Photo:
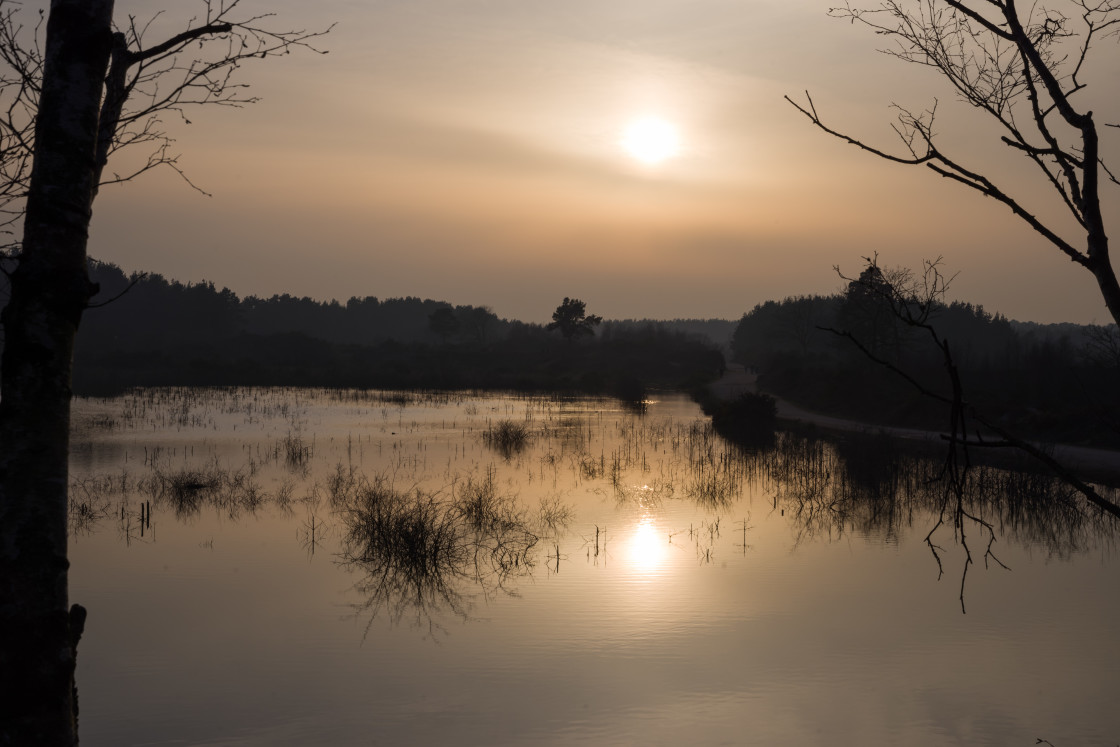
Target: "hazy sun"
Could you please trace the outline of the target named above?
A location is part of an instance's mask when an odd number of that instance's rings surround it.
[[[677,129],[671,124],[659,118],[648,117],[633,121],[625,128],[621,143],[626,152],[638,160],[648,164],[656,164],[675,156],[680,152],[680,143]]]

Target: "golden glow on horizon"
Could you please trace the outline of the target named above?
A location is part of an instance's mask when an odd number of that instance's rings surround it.
[[[620,144],[630,156],[648,165],[655,165],[680,154],[680,138],[677,128],[665,120],[654,117],[646,117],[632,121],[626,126]]]

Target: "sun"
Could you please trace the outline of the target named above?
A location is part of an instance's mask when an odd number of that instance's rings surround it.
[[[654,117],[645,117],[631,122],[626,126],[620,143],[626,152],[634,158],[646,164],[655,165],[680,154],[680,141],[677,128],[665,120]]]

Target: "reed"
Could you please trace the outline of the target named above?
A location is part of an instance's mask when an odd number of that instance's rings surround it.
[[[313,452],[312,444],[307,444],[300,435],[289,432],[279,445],[278,450],[283,456],[285,464],[292,470],[305,470],[309,465]]]
[[[529,444],[529,430],[525,423],[515,421],[507,419],[503,419],[491,423],[483,434],[483,439],[487,445],[497,450],[507,457],[521,451]]]
[[[428,620],[441,608],[465,617],[469,607],[468,587],[477,587],[485,593],[501,590],[512,576],[529,572],[533,565],[532,552],[538,541],[511,498],[496,492],[491,475],[481,481],[469,479],[458,487],[452,501],[419,489],[397,490],[388,476],[363,477],[341,513],[346,528],[341,556],[343,565],[363,572],[363,578],[356,586],[366,599],[357,606],[359,612],[371,614],[371,620],[384,608],[396,622],[409,610]]]

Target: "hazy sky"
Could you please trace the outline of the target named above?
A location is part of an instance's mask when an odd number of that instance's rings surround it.
[[[810,90],[820,112],[839,127],[893,149],[891,102],[919,109],[940,97],[939,129],[963,159],[1001,175],[1044,215],[1054,202],[1044,190],[1029,191],[1033,175],[990,145],[983,120],[961,108],[931,72],[877,54],[880,37],[826,15],[831,0],[476,0],[242,0],[246,12],[276,12],[275,27],[336,27],[323,41],[329,55],[297,54],[245,64],[242,78],[262,100],[250,108],[195,110],[190,126],[172,123],[184,171],[213,198],[191,191],[170,170],[101,192],[96,205],[89,252],[129,270],[151,270],[183,281],[206,279],[244,295],[282,293],[327,298],[418,296],[492,307],[502,317],[544,321],[564,296],[578,297],[604,317],[738,317],[759,302],[791,295],[832,292],[842,286],[832,266],[857,274],[863,257],[878,251],[881,264],[914,266],[939,255],[956,278],[952,295],[1026,321],[1108,321],[1093,280],[995,203],[922,169],[884,163],[820,132],[781,98]],[[627,126],[644,117],[656,117],[677,129],[680,152],[657,164],[642,163],[622,146]],[[1120,49],[1113,38],[1095,48],[1097,116],[1116,115]],[[167,23],[183,23],[197,5],[191,0],[117,0],[117,17],[146,18],[165,6]]]

